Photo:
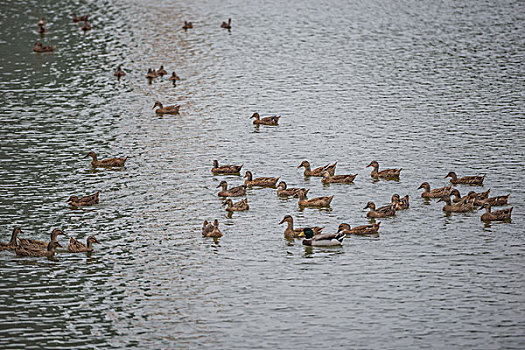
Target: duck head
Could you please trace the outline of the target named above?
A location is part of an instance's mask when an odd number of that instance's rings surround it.
[[[346,223],[343,223],[339,225],[338,229],[338,233],[345,230],[350,230],[351,228],[351,226],[350,225]]]
[[[218,188],[222,187],[223,190],[226,190],[227,188],[227,182],[223,180],[223,182],[222,180],[216,188]]]
[[[289,215],[285,215],[284,217],[279,224],[280,225],[286,222],[293,222],[293,218]]]
[[[417,188],[419,189],[423,188],[428,191],[429,189],[430,191],[430,186],[428,182],[424,182]]]
[[[308,168],[310,167],[310,163],[308,161],[304,160],[305,161],[302,161],[300,165],[296,168],[300,168],[303,167]]]
[[[455,179],[457,178],[457,177],[456,173],[452,171],[450,171],[444,178],[452,177],[450,178]]]
[[[303,237],[303,236],[307,239],[312,239],[314,235],[314,233],[312,229],[308,227],[306,227],[299,235],[299,237]]]
[[[155,101],[154,105],[152,109],[156,109],[154,108],[158,107],[162,109],[163,108],[163,104],[159,101]]]
[[[370,208],[368,209],[375,210],[375,205],[373,201],[369,201],[365,207],[363,208],[365,209]]]
[[[256,118],[254,119],[259,120],[260,118],[260,117],[259,113],[255,112],[257,113],[253,113],[253,114],[250,118],[250,119],[252,118]]]
[[[373,161],[368,165],[366,166],[369,167],[379,168],[379,165],[377,161]]]

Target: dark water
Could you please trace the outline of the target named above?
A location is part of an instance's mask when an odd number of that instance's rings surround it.
[[[59,252],[56,260],[16,257],[10,252],[0,252],[0,348],[254,348],[432,348],[521,349],[525,347],[524,231],[525,97],[525,7],[523,2],[445,1],[309,1],[288,3],[280,1],[150,1],[97,2],[9,1],[0,4],[0,241],[8,241],[13,226],[21,225],[25,236],[46,239],[53,227],[60,227],[69,235],[82,238],[94,234],[102,243],[91,256]],[[273,189],[248,190],[251,211],[227,218],[215,188],[222,178],[209,173],[213,158],[225,163],[242,163],[257,176],[279,176],[291,186],[309,187],[311,196],[335,195],[331,210],[299,210],[296,200],[278,199]],[[491,188],[493,195],[511,193],[512,223],[481,224],[479,212],[444,216],[440,203],[422,201],[417,187],[426,180],[435,188],[447,183],[442,177],[453,169],[460,175],[487,174],[483,190]],[[294,216],[296,225],[320,225],[334,233],[341,222],[359,225],[367,222],[364,206],[370,200],[385,205],[393,193],[411,194],[411,209],[383,222],[379,237],[352,237],[340,248],[310,250],[285,240],[279,222],[286,213]],[[354,185],[322,185],[318,178],[305,179],[297,167],[304,158],[317,165],[338,161],[337,173],[359,173]],[[124,171],[92,170],[85,155],[93,149],[103,158],[130,155]],[[372,181],[365,166],[374,159],[383,167],[403,167],[400,182]],[[58,45],[55,54],[32,54],[32,46],[38,38],[36,21],[45,14],[49,31],[42,41]],[[100,205],[72,211],[64,202],[70,195],[91,193],[101,189]],[[183,77],[176,88],[165,78],[148,85],[144,78],[147,68],[161,65]],[[282,115],[280,127],[255,129],[248,117],[254,112]],[[224,236],[217,242],[201,238],[201,222],[219,218]],[[181,115],[158,117],[151,109],[155,100],[182,104]],[[93,30],[84,35],[69,14],[91,14]],[[111,74],[118,63],[129,73],[118,83]],[[180,29],[184,20],[192,20],[195,28],[186,33]],[[218,27],[231,16],[232,33]],[[241,178],[228,177],[229,183],[241,183]]]

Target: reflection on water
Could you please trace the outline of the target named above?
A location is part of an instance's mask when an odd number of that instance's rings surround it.
[[[467,3],[368,1],[352,3],[341,1],[289,3],[193,2],[155,1],[57,5],[52,1],[7,2],[0,12],[0,92],[0,241],[8,241],[14,225],[21,225],[24,237],[46,239],[54,226],[81,240],[94,234],[101,243],[92,255],[57,252],[57,260],[15,257],[11,252],[0,252],[0,299],[1,305],[0,348],[122,348],[253,347],[276,348],[333,347],[351,343],[354,348],[418,348],[429,344],[441,348],[523,348],[523,274],[524,176],[523,22],[521,2]],[[438,202],[422,199],[417,187],[425,180],[434,188],[446,183],[443,177],[453,169],[459,176],[486,173],[485,187],[495,195],[511,193],[512,223],[482,224],[479,212],[446,215]],[[393,193],[410,194],[411,208],[382,221],[379,237],[347,237],[342,248],[319,249],[284,240],[280,220],[289,213],[298,227],[313,222],[334,233],[340,223],[367,224],[365,205],[371,199],[379,206],[388,203]],[[249,211],[228,216],[215,186],[224,178],[231,187],[243,181],[237,176],[213,176],[210,171],[214,158],[225,164],[239,164],[261,176],[279,176],[291,187],[310,187],[310,197],[334,195],[330,209],[299,209],[296,198],[280,199],[273,189],[248,189]],[[306,158],[315,165],[338,161],[337,174],[359,173],[353,185],[322,185],[319,178],[305,178],[297,166]],[[102,158],[130,155],[125,169],[92,169],[86,154],[93,149]],[[383,168],[404,168],[399,181],[373,181],[366,165],[376,159]],[[102,191],[98,206],[71,210],[64,201],[71,195],[92,193]],[[42,38],[43,45],[58,45],[54,54],[33,54],[32,47],[38,36],[36,23],[44,14],[49,32]],[[217,241],[200,237],[203,219],[219,219],[224,236]],[[175,88],[166,76],[147,84],[146,69],[162,66],[182,77]],[[279,127],[254,127],[250,118],[253,113],[282,115]],[[180,115],[157,116],[151,109],[155,101],[182,105]],[[85,34],[71,20],[73,11],[90,16],[93,29]],[[128,74],[118,81],[112,74],[119,64]],[[231,33],[220,28],[220,22],[232,17]],[[183,20],[192,21],[195,28],[183,32]],[[471,188],[457,186],[463,194]]]

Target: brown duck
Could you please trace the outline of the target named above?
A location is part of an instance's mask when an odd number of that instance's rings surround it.
[[[76,22],[87,21],[89,17],[89,15],[79,16],[77,18],[76,12],[73,12],[73,22],[78,23]]]
[[[249,208],[248,200],[247,198],[235,203],[230,199],[229,198],[223,203],[228,206],[226,207],[226,211],[230,212],[237,211],[244,211],[249,210],[250,206]]]
[[[328,171],[325,171],[321,180],[323,184],[324,183],[344,183],[348,184],[349,183],[353,183],[354,180],[357,175],[358,174],[340,175],[335,175],[331,176]]]
[[[300,190],[297,195],[298,197],[298,203],[300,207],[330,207],[331,201],[332,201],[334,196],[330,196],[318,197],[310,199],[306,199],[306,194],[304,190]]]
[[[380,227],[381,222],[376,223],[367,225],[356,226],[352,228],[349,224],[345,223],[340,224],[338,228],[338,233],[341,232],[346,234],[347,235],[368,235],[377,234]]]
[[[121,68],[121,66],[118,66],[117,70],[115,71],[113,75],[118,78],[120,78],[126,75],[126,74]]]
[[[239,175],[243,165],[225,165],[219,166],[218,160],[214,160],[213,163],[213,167],[210,171],[215,174]]]
[[[75,207],[86,206],[90,206],[95,205],[99,203],[99,199],[100,191],[97,191],[97,192],[91,195],[84,196],[80,198],[77,196],[70,196],[68,200],[66,202]]]
[[[164,107],[162,103],[160,101],[156,101],[153,107],[154,110],[156,106],[157,107],[158,107],[155,111],[155,113],[160,114],[178,114],[181,106],[179,105],[172,105]]]
[[[163,77],[163,76],[168,74],[166,70],[164,68],[162,64],[159,69],[156,72],[157,75],[161,77]]]
[[[156,78],[158,76],[156,72],[150,68],[149,68],[147,73],[146,76],[146,77],[149,81],[151,84],[152,79]]]
[[[185,30],[190,29],[194,28],[193,27],[192,22],[190,22],[184,21],[184,24],[182,28]]]
[[[288,225],[284,232],[284,236],[289,239],[298,238],[300,234],[304,231],[305,227],[297,228],[294,229],[293,224],[293,220],[292,216],[288,215],[285,215],[285,216],[279,224],[281,225],[282,224],[286,222]],[[314,234],[314,235],[318,235],[322,232],[325,227],[321,227],[315,226],[313,227],[309,227],[313,230]]]
[[[489,203],[485,203],[480,209],[480,210],[484,208],[485,208],[485,212],[481,216],[481,220],[484,221],[501,221],[510,220],[513,207],[503,209],[492,212],[491,210],[491,206]]]
[[[27,249],[24,247],[19,246],[15,249],[16,255],[21,256],[44,257],[53,257],[55,253],[55,249],[58,247],[63,247],[58,243],[60,242],[49,242],[46,249]]]
[[[39,53],[49,52],[53,52],[56,47],[56,45],[50,46],[45,46],[40,42],[36,42],[33,48],[33,51]]]
[[[227,187],[227,182],[225,181],[221,181],[217,188],[222,187],[222,189],[218,194],[218,196],[225,197],[233,197],[242,196],[246,195],[246,185],[242,185],[240,186],[234,187],[228,190]]]
[[[485,201],[481,204],[489,203],[492,206],[502,206],[507,204],[508,203],[508,199],[510,195],[511,194],[506,194],[508,195],[500,196],[490,197],[484,200]]]
[[[438,203],[442,201],[446,203],[442,210],[446,212],[468,212],[474,210],[474,204],[470,202],[460,202],[452,204],[450,197],[451,196],[444,196],[438,200]]]
[[[77,253],[80,252],[92,252],[93,250],[93,246],[91,246],[95,243],[100,244],[100,242],[93,236],[88,236],[86,244],[84,244],[72,237],[70,237],[69,245],[68,248],[69,252]]]
[[[170,80],[175,83],[175,81],[181,80],[179,76],[175,73],[177,72],[172,72],[172,74],[169,79]]]
[[[252,174],[251,171],[246,171],[244,178],[246,178],[244,185],[249,186],[271,187],[274,188],[279,179],[280,178],[270,177],[261,177],[254,179]]]
[[[370,209],[368,213],[367,212],[367,217],[372,218],[382,218],[394,216],[396,213],[396,211],[393,205],[391,204],[376,209],[374,202],[370,201],[369,201],[365,207],[364,209],[370,208],[368,209]]]
[[[32,239],[18,238],[19,244],[19,246],[23,247],[24,249],[33,250],[35,249],[40,250],[46,249],[47,245],[48,247],[49,242],[36,240]],[[58,235],[65,235],[65,233],[63,233],[61,229],[57,228],[56,228],[54,229],[53,229],[50,235],[51,240],[49,241],[54,242],[58,242]]]
[[[288,188],[286,182],[282,181],[278,184],[277,189],[277,195],[283,197],[293,196],[295,197],[297,196],[299,191],[305,191],[305,195],[308,193],[309,189],[303,188]]]
[[[94,167],[122,167],[126,164],[125,163],[128,158],[127,156],[123,158],[112,158],[100,160],[98,160],[97,154],[92,151],[88,153],[86,157],[91,157],[92,159],[91,163],[93,168]]]
[[[86,20],[82,26],[81,28],[84,32],[88,31],[92,29],[91,24]]]
[[[0,251],[5,250],[14,250],[17,246],[17,238],[18,234],[22,233],[20,227],[15,227],[12,232],[11,238],[9,242],[5,243],[4,242],[0,242]]]
[[[409,195],[407,195],[402,198],[401,199],[399,194],[394,194],[391,199],[391,203],[393,204],[396,211],[399,210],[404,210],[409,208]]]
[[[255,119],[252,124],[259,125],[277,126],[279,122],[280,116],[270,116],[261,118],[259,114],[258,113],[254,113],[250,118],[255,118]]]
[[[443,178],[446,178],[451,177],[450,182],[455,185],[456,184],[477,185],[482,185],[485,177],[485,175],[481,176],[467,176],[460,178],[458,178],[455,172],[451,171]]]
[[[323,176],[323,172],[328,172],[330,176],[334,176],[335,172],[335,169],[337,165],[337,161],[333,164],[328,164],[324,166],[319,167],[313,170],[311,170],[311,166],[309,162],[305,160],[296,168],[300,169],[299,168],[303,167],[305,168],[304,172],[304,176],[315,176],[319,177]]]
[[[202,236],[204,236],[204,237],[209,233],[213,231],[214,226],[211,224],[206,220],[204,220],[202,230]]]
[[[424,182],[417,188],[419,189],[423,188],[425,190],[424,191],[421,195],[421,197],[426,198],[440,198],[447,195],[450,195],[451,187],[451,186],[433,189],[431,190],[428,182]]]
[[[220,230],[219,229],[219,223],[217,219],[214,220],[213,228],[210,230],[205,232],[203,229],[203,236],[206,237],[214,238],[218,238],[222,237],[222,234]]]
[[[231,30],[231,18],[229,18],[227,22],[222,21],[221,28],[222,28],[226,29]]]
[[[385,179],[399,179],[400,173],[402,169],[403,168],[395,169],[386,169],[379,171],[379,165],[377,161],[373,161],[366,167],[373,167],[373,169],[370,176],[376,179],[380,178]]]
[[[474,203],[474,205],[480,206],[484,204],[485,200],[488,199],[490,193],[490,189],[487,190],[487,191],[479,193],[474,192],[476,191],[471,191],[467,194],[466,199],[469,203],[470,202]]]

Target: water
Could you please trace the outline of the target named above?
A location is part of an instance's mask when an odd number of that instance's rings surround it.
[[[19,258],[10,252],[0,252],[0,347],[5,349],[36,348],[321,348],[432,348],[520,349],[524,347],[524,160],[525,153],[524,4],[519,2],[345,1],[264,2],[216,1],[177,2],[152,0],[57,4],[53,1],[3,2],[0,13],[0,213],[1,241],[7,241],[14,225],[21,225],[25,237],[46,239],[54,226],[82,240],[93,233],[102,243],[92,255],[58,252],[56,261],[39,258]],[[227,217],[215,188],[222,178],[209,173],[214,158],[223,163],[241,163],[256,176],[280,176],[290,186],[310,187],[310,196],[335,195],[331,210],[299,209],[295,199],[282,200],[270,189],[248,190],[250,211]],[[481,224],[479,212],[445,216],[439,203],[423,201],[417,188],[425,180],[434,188],[447,183],[442,177],[453,169],[461,176],[486,173],[485,187],[495,195],[511,193],[512,223]],[[284,225],[277,225],[286,213],[294,217],[296,225],[326,225],[325,232],[335,232],[339,223],[366,224],[366,202],[387,203],[393,193],[411,194],[411,209],[383,221],[379,237],[349,237],[342,248],[310,249],[283,239]],[[337,173],[359,173],[354,185],[322,185],[318,178],[305,179],[297,166],[305,158],[315,166],[338,161]],[[129,155],[124,171],[91,170],[86,154],[93,149],[102,158]],[[403,167],[400,182],[372,181],[365,166],[374,159],[384,168]],[[35,55],[30,50],[38,38],[36,23],[43,14],[50,30],[42,42],[58,45],[55,54]],[[101,190],[100,205],[71,211],[64,202],[71,195],[87,194]],[[184,79],[174,88],[165,77],[148,86],[144,77],[148,68],[162,65]],[[224,235],[218,242],[200,237],[202,220],[219,218]],[[282,115],[280,127],[253,127],[249,117],[254,112]],[[151,109],[157,98],[165,104],[181,103],[181,115],[158,117]],[[69,14],[91,14],[93,30],[84,35]],[[129,73],[118,83],[111,74],[119,63]],[[218,26],[229,17],[233,20],[230,34]],[[185,33],[181,28],[184,20],[192,20],[195,28]],[[229,176],[229,184],[241,184],[242,178]],[[457,186],[463,194],[471,188]]]

